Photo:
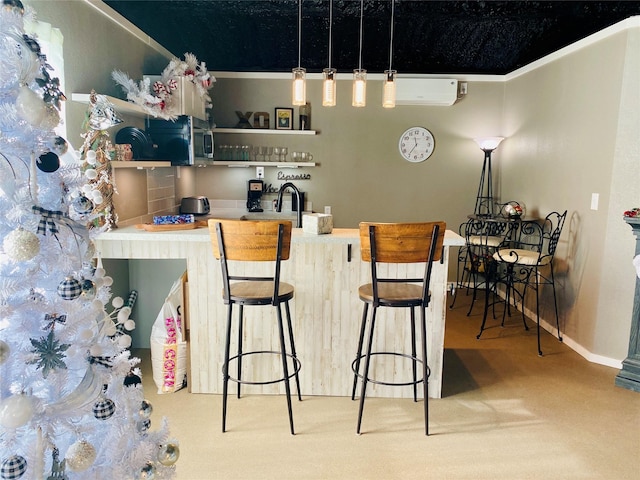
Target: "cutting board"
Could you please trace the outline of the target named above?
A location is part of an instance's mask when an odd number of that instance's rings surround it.
[[[188,230],[195,229],[201,227],[206,226],[206,222],[198,221],[199,222],[180,224],[164,224],[160,225],[150,224],[137,224],[135,228],[141,229],[152,232],[169,231],[175,231]]]

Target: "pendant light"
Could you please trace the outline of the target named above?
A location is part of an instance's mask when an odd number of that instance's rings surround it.
[[[292,92],[292,105],[296,106],[305,105],[306,103],[306,69],[301,68],[301,35],[302,13],[302,0],[298,0],[298,67],[292,70],[293,77]]]
[[[336,105],[336,76],[337,72],[336,69],[331,67],[332,49],[332,20],[333,0],[330,0],[329,9],[329,34],[328,57],[328,68],[323,69],[323,84],[322,105],[325,106],[331,107]]]
[[[390,35],[389,58],[389,69],[384,71],[383,97],[382,102],[382,106],[385,108],[394,108],[396,104],[396,88],[395,77],[397,73],[395,70],[392,70],[393,41],[394,21],[394,8],[395,0],[391,0],[391,18]]]
[[[363,20],[364,0],[361,0],[360,17],[359,55],[359,60],[358,69],[353,70],[353,87],[352,106],[357,107],[362,107],[366,106],[366,70],[361,68],[362,60]]]

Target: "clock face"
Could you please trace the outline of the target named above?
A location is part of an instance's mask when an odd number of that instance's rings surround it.
[[[404,132],[400,137],[398,147],[400,153],[405,160],[416,163],[421,162],[430,157],[434,150],[435,146],[435,141],[431,132],[423,127],[411,127]]]

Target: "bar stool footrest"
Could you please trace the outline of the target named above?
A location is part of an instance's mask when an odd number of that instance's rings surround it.
[[[240,380],[230,375],[228,377],[229,380],[239,384],[258,385],[264,385],[277,383],[286,381],[296,376],[301,368],[301,363],[299,359],[288,352],[286,356],[290,358],[293,362],[293,371],[289,373],[288,377],[283,377],[273,380],[258,381],[244,380]],[[283,354],[279,351],[270,351],[262,350],[260,351],[244,352],[241,354],[229,358],[229,364],[233,361],[239,359],[237,358],[253,355],[264,354],[268,354],[281,356]],[[224,371],[224,365],[223,367],[223,373]]]
[[[387,382],[370,378],[367,378],[367,382],[377,384],[389,386],[407,386],[421,383],[423,382],[423,378],[416,379],[416,381],[398,382]],[[397,352],[371,352],[370,356],[379,355],[387,355],[403,357],[422,364],[422,360],[411,355]],[[366,358],[366,355],[361,355],[352,361],[351,368],[355,375],[362,380],[365,377],[357,371],[355,366],[357,362],[361,361]],[[427,380],[430,376],[430,367],[427,365]]]

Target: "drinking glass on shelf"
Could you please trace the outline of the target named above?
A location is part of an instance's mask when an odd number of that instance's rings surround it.
[[[241,160],[241,158],[240,145],[234,145],[233,148],[233,152],[231,160],[238,161],[236,160]]]
[[[262,161],[266,161],[267,147],[263,146],[260,146],[259,149],[259,154],[262,158]]]
[[[281,148],[279,147],[274,147],[273,149],[273,153],[274,153],[276,157],[276,161],[279,162],[280,160]]]
[[[257,161],[257,159],[259,152],[259,148],[261,147],[255,146],[251,146],[250,148],[250,152],[251,158],[253,161]]]
[[[288,153],[288,148],[286,147],[282,147],[281,149],[282,161],[284,162],[288,161],[286,159],[286,157]]]
[[[298,162],[300,160],[300,156],[301,152],[295,151],[293,152],[292,153],[292,158],[293,162]]]
[[[250,150],[250,146],[248,145],[243,145],[241,148],[241,159],[244,161],[246,161],[250,160],[249,155]]]
[[[271,162],[271,157],[273,153],[273,147],[267,147],[267,149],[266,154],[268,158],[267,161]]]

